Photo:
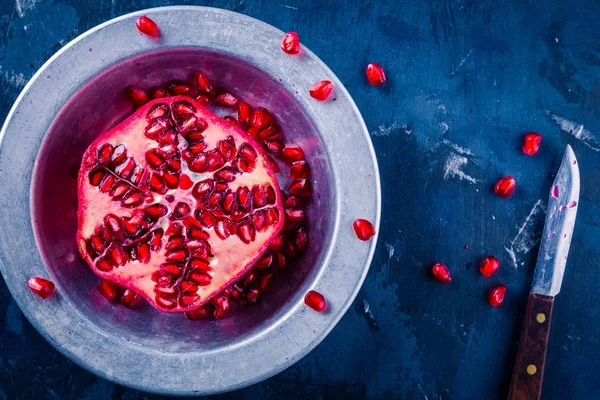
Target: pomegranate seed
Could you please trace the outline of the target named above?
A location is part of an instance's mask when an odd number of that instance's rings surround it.
[[[197,320],[208,319],[211,315],[212,314],[212,310],[210,306],[209,305],[205,305],[195,310],[186,312],[185,315],[188,319],[193,320]]]
[[[139,106],[144,104],[149,101],[147,93],[146,92],[140,89],[133,87],[127,87],[125,90],[125,94],[128,100],[133,104],[137,106]]]
[[[52,281],[39,277],[33,277],[28,281],[28,285],[31,291],[43,299],[47,298],[54,293],[55,289],[55,285]]]
[[[135,308],[139,307],[142,303],[141,297],[136,293],[130,289],[126,289],[123,293],[123,294],[120,301],[125,306],[129,308]]]
[[[308,164],[304,161],[303,160],[301,161],[297,161],[292,163],[290,170],[290,178],[294,180],[299,179],[307,179],[309,176],[309,168]]]
[[[136,20],[136,24],[137,28],[140,32],[149,36],[156,37],[160,35],[159,29],[156,23],[151,19],[146,16],[142,16]]]
[[[115,300],[117,297],[117,287],[115,283],[109,280],[107,280],[103,279],[99,284],[97,288],[101,295],[111,302]]]
[[[253,112],[250,121],[251,126],[259,130],[271,123],[273,119],[271,113],[266,109],[261,107],[257,107]]]
[[[188,86],[189,85],[176,83],[169,86],[169,92],[173,95],[187,95],[191,92],[191,88]]]
[[[491,306],[496,307],[503,303],[505,296],[507,288],[506,285],[500,285],[495,287],[490,291],[489,296],[489,302]]]
[[[447,284],[451,282],[452,278],[452,276],[447,266],[441,263],[437,263],[433,265],[432,270],[433,275],[435,279],[443,283],[443,284]]]
[[[187,174],[182,174],[180,179],[179,184],[180,189],[185,190],[189,190],[195,184]]]
[[[203,94],[201,94],[197,96],[196,95],[195,99],[199,104],[204,105],[208,104],[211,100],[211,97],[207,95]]]
[[[283,158],[287,161],[291,162],[304,160],[304,154],[303,150],[299,146],[291,145],[286,145],[282,150],[282,158]]]
[[[510,176],[505,176],[500,179],[496,184],[494,188],[495,193],[502,198],[507,198],[511,196],[514,192],[516,187],[516,182],[514,178]]]
[[[264,143],[266,148],[273,153],[278,154],[282,151],[283,145],[279,140],[269,140]]]
[[[385,73],[381,65],[375,62],[367,64],[366,71],[366,75],[369,83],[373,86],[380,86],[385,83],[386,79]]]
[[[310,290],[310,291],[306,293],[304,300],[305,304],[314,310],[318,312],[324,311],[327,307],[327,302],[322,294],[314,290]]]
[[[325,80],[321,80],[323,81],[318,82],[312,86],[309,91],[310,96],[319,101],[326,101],[329,96],[333,90],[333,85],[331,81]]]
[[[237,97],[236,97],[232,94],[228,92],[222,92],[216,96],[214,100],[214,102],[224,107],[234,107],[237,105],[238,101]]]
[[[166,97],[168,96],[168,91],[162,88],[156,88],[152,90],[151,94],[151,98],[154,99]]]
[[[292,182],[289,188],[289,192],[292,194],[303,197],[309,197],[312,191],[311,184],[309,180],[305,179],[299,179]]]
[[[201,91],[205,93],[211,93],[212,91],[212,86],[206,75],[201,72],[197,72],[195,75],[195,82],[197,87],[199,91]]]
[[[308,236],[306,231],[304,228],[300,227],[296,232],[295,241],[296,246],[299,251],[303,251],[306,250],[308,243]]]
[[[527,155],[532,156],[538,152],[540,144],[542,140],[542,136],[540,134],[533,132],[529,132],[524,137],[524,142],[522,148],[523,153]]]
[[[241,100],[238,104],[238,118],[239,122],[245,125],[249,123],[251,118],[252,110],[250,106],[245,102]]]
[[[375,234],[375,230],[373,225],[370,221],[363,219],[356,219],[353,224],[354,230],[357,236],[361,240],[366,241],[372,238]]]
[[[500,268],[500,261],[496,258],[492,256],[487,256],[481,261],[480,266],[480,270],[481,274],[487,277],[489,277],[494,273]]]
[[[288,54],[298,54],[300,51],[300,43],[298,34],[295,32],[289,32],[284,35],[282,40],[281,47],[284,52]]]

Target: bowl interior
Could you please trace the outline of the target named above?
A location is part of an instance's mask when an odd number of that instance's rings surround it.
[[[69,302],[74,312],[83,314],[87,319],[108,334],[141,346],[163,352],[204,352],[237,343],[267,328],[286,312],[287,305],[303,296],[303,287],[314,278],[322,266],[332,238],[336,203],[330,163],[315,126],[295,99],[295,95],[282,87],[278,81],[244,60],[199,48],[173,48],[148,53],[127,59],[107,69],[75,93],[56,118],[49,129],[37,158],[32,184],[32,209],[36,240],[50,274],[60,289],[61,300]],[[314,195],[307,209],[310,249],[277,278],[258,304],[239,308],[229,318],[213,321],[189,321],[181,314],[160,313],[148,305],[136,311],[108,303],[95,289],[99,279],[78,256],[75,240],[77,225],[77,170],[83,153],[93,139],[125,118],[132,112],[132,106],[123,98],[123,89],[129,85],[149,89],[173,81],[189,81],[196,70],[206,72],[214,86],[230,90],[254,106],[264,106],[272,112],[281,126],[287,142],[302,145],[311,167]],[[282,188],[288,183],[284,178]]]

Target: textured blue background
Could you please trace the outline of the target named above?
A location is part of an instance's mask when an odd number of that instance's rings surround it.
[[[147,7],[176,4],[208,5],[241,12],[265,21],[281,29],[298,31],[303,42],[328,64],[351,92],[369,127],[381,169],[384,205],[380,239],[371,270],[353,307],[318,348],[294,366],[267,381],[217,398],[342,398],[491,399],[505,397],[532,274],[549,188],[566,143],[572,144],[581,164],[582,194],[572,249],[561,293],[556,302],[543,397],[547,399],[600,399],[597,381],[600,369],[599,241],[600,208],[600,3],[594,1],[409,0],[405,1],[263,1],[257,0],[185,1],[133,0],[0,0],[0,117],[4,117],[27,80],[56,50],[81,33],[110,18]],[[152,399],[156,398],[105,382],[75,366],[46,343],[24,318],[2,282],[0,286],[0,399]],[[520,186],[513,198],[504,201],[490,194],[490,187],[502,174],[513,174]],[[364,80],[364,66],[375,59],[385,67],[389,80],[383,88],[369,87]],[[539,131],[545,136],[540,153],[532,158],[520,154],[519,146],[524,131]],[[448,286],[439,285],[427,275],[430,264],[440,260],[451,266],[455,280]],[[477,261],[488,252],[499,257],[504,267],[488,280],[477,273]],[[485,302],[485,293],[496,283],[508,284],[507,301],[495,310]],[[366,301],[378,326],[364,313]]]

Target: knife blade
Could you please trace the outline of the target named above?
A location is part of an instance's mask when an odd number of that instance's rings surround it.
[[[567,146],[564,156],[550,192],[543,234],[537,260],[531,292],[552,297],[556,296],[560,291],[575,223],[579,201],[580,183],[579,169],[575,155],[571,147]]]
[[[531,290],[529,298],[508,396],[509,400],[539,399],[541,395],[544,369],[554,301],[554,297],[560,292],[579,204],[580,180],[578,162],[571,147],[567,146],[560,166],[550,191],[546,217]]]

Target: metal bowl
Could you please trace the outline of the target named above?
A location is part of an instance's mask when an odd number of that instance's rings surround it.
[[[165,7],[138,12],[109,21],[81,35],[59,51],[31,79],[12,108],[2,130],[0,150],[0,245],[1,271],[14,298],[33,325],[55,347],[73,361],[97,375],[120,384],[150,392],[175,395],[209,394],[237,389],[272,376],[296,362],[318,344],[338,322],[355,297],[367,273],[377,239],[364,243],[355,237],[351,224],[357,217],[371,219],[378,229],[380,216],[380,182],[375,155],[364,122],[349,94],[332,72],[310,51],[303,47],[301,56],[289,56],[279,49],[282,32],[262,22],[237,13],[205,7]],[[78,258],[75,243],[76,221],[76,181],[73,174],[87,145],[99,134],[119,121],[132,110],[122,98],[122,90],[127,84],[148,88],[167,80],[186,79],[196,70],[207,71],[216,85],[231,88],[248,101],[271,109],[289,138],[305,147],[313,173],[314,198],[308,212],[310,250],[257,306],[246,307],[225,320],[191,322],[179,315],[160,313],[149,307],[136,312],[107,303],[95,289],[98,279]],[[31,276],[46,276],[57,284],[57,295],[43,301],[29,291],[26,283]],[[309,97],[307,88],[321,79],[330,79],[335,84],[334,100],[321,103]],[[137,33],[134,20],[144,13],[157,22],[163,35],[158,41]],[[311,288],[325,294],[330,308],[324,313],[317,313],[303,305],[303,296]]]

